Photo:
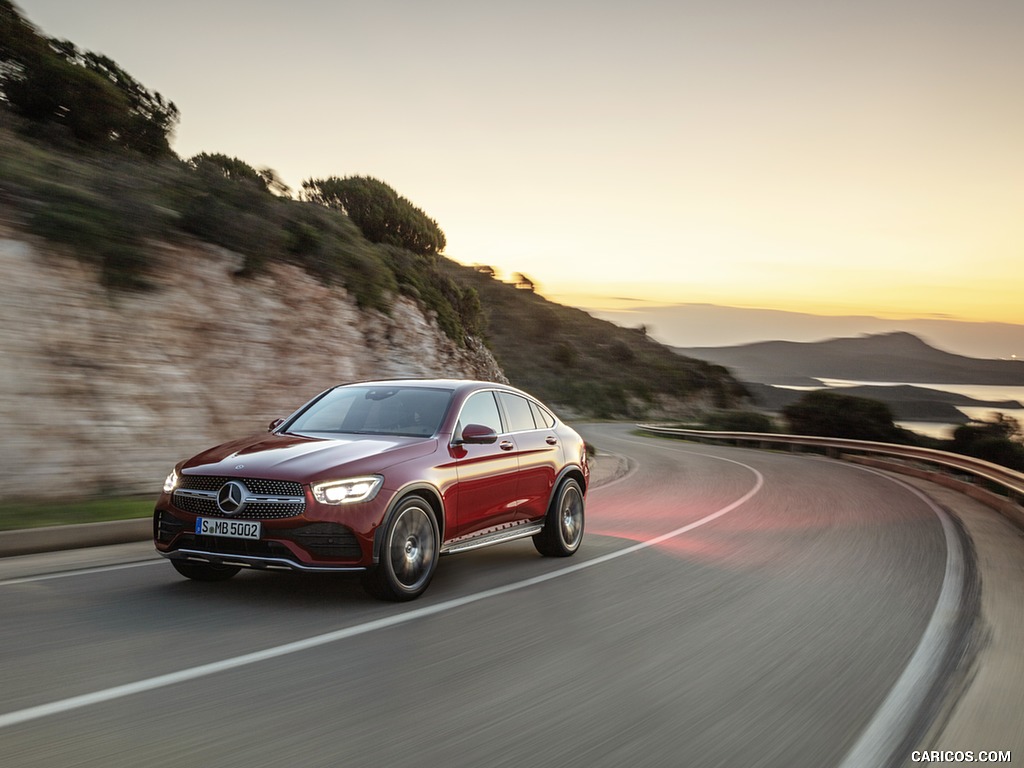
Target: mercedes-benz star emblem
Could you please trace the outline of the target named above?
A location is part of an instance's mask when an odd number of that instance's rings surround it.
[[[245,486],[241,483],[237,481],[229,481],[220,488],[217,497],[217,505],[221,512],[227,515],[232,515],[241,512],[245,505],[245,498],[248,492]]]

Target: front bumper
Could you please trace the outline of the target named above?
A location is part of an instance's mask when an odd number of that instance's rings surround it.
[[[216,565],[231,565],[261,570],[278,570],[308,572],[359,572],[367,570],[365,566],[316,566],[303,564],[291,559],[262,556],[251,556],[201,550],[193,550],[182,548],[165,552],[158,550],[159,554],[169,559],[177,559],[208,563]]]
[[[261,519],[262,533],[260,540],[252,540],[196,534],[196,521],[199,515],[176,506],[166,493],[157,503],[153,519],[153,536],[156,549],[164,557],[271,570],[289,570],[306,572],[355,571],[364,570],[373,563],[373,534],[383,515],[373,504],[358,505],[362,509],[345,509],[347,519],[341,523],[338,508],[324,508],[319,505],[307,505],[305,512],[298,517]]]

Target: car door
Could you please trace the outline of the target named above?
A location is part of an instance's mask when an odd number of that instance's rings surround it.
[[[493,390],[475,392],[465,401],[457,422],[450,450],[456,466],[457,483],[453,493],[455,508],[455,524],[446,537],[448,541],[515,520],[518,503],[517,488],[518,462],[513,438],[505,429]],[[458,441],[463,429],[470,424],[477,424],[493,429],[498,438],[491,444],[471,444]]]
[[[517,488],[518,504],[516,519],[534,519],[544,516],[562,461],[562,450],[553,427],[555,423],[553,418],[530,400],[514,393],[499,392],[498,397],[502,406],[507,425],[515,441],[515,450],[519,471]]]

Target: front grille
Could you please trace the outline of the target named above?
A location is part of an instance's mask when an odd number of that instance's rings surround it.
[[[204,516],[229,517],[236,519],[282,519],[301,515],[305,510],[305,501],[300,501],[285,503],[276,503],[256,502],[248,503],[242,511],[229,516],[224,515],[217,506],[216,497],[192,497],[174,493],[174,503],[178,508],[193,514]]]
[[[255,494],[279,496],[285,497],[289,496],[304,497],[303,486],[299,482],[248,478],[221,477],[213,476],[191,475],[180,475],[178,487],[184,489],[210,491],[216,492],[226,483],[232,480],[238,480],[244,483],[249,490]]]
[[[173,494],[173,503],[178,508],[196,515],[220,517],[230,517],[236,519],[281,519],[299,516],[305,512],[305,497],[302,484],[296,482],[250,478],[239,478],[193,475],[182,475],[179,486]],[[248,501],[243,509],[231,515],[225,515],[219,508],[216,497],[222,486],[232,480],[241,482],[251,495],[273,498]]]

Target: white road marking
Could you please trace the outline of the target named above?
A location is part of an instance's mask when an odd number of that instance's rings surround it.
[[[100,566],[32,576],[14,578],[0,581],[0,587],[77,576],[158,564],[166,562],[163,558],[144,561],[117,564],[106,566]]]
[[[839,768],[875,768],[879,766],[901,763],[906,756],[897,754],[912,728],[943,668],[943,663],[953,639],[966,572],[965,559],[959,536],[949,515],[922,491],[898,479],[872,469],[850,465],[884,478],[906,489],[923,500],[939,518],[945,537],[947,553],[943,583],[930,620],[912,657],[888,695],[841,764]]]
[[[659,536],[598,557],[538,576],[428,606],[413,609],[403,613],[254,652],[191,668],[7,713],[0,716],[0,728],[7,727],[195,679],[284,656],[439,614],[477,602],[541,584],[654,546],[718,519],[741,506],[758,493],[764,485],[764,477],[753,467],[734,460],[711,456],[715,459],[739,465],[751,471],[756,479],[754,486],[739,499],[702,518]]]
[[[905,756],[898,754],[901,746],[913,727],[943,669],[943,663],[954,637],[954,627],[958,618],[966,573],[965,557],[959,536],[949,514],[925,493],[900,479],[870,468],[842,462],[845,466],[879,476],[909,491],[923,501],[939,519],[944,533],[947,554],[943,580],[939,595],[928,624],[909,662],[838,768],[874,768],[901,763]],[[673,451],[703,456],[707,454],[675,448]],[[640,441],[619,438],[626,442],[636,443]],[[835,464],[836,459],[821,459]]]

